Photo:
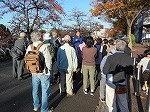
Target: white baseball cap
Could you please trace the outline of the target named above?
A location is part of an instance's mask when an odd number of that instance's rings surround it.
[[[49,33],[45,33],[43,36],[44,41],[45,40],[48,40],[52,38],[49,36]]]

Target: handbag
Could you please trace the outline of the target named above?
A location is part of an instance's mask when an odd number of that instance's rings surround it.
[[[115,93],[118,94],[125,94],[126,92],[126,85],[116,84],[116,86]]]
[[[15,57],[15,59],[20,60],[21,60],[25,57],[24,56],[23,50],[22,52],[19,48],[13,47],[12,47],[11,51],[11,55]]]
[[[143,77],[144,81],[148,81],[149,75],[150,77],[150,72],[147,70],[146,70],[142,73],[143,75]]]

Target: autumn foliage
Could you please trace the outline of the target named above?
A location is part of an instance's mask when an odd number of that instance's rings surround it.
[[[60,5],[56,0],[2,0],[2,4],[0,5],[1,13],[0,11],[0,16],[2,16],[8,13],[14,12],[13,13],[13,17],[11,21],[10,22],[11,26],[10,26],[14,33],[18,33],[15,31],[20,30],[26,30],[29,35],[30,31],[36,28],[41,28],[44,24],[49,23],[52,21],[60,21],[61,19],[61,15],[64,14],[64,10],[63,9]]]
[[[90,10],[93,16],[98,16],[99,18],[103,18],[107,21],[109,22],[116,23],[116,21],[119,21],[119,24],[118,25],[122,25],[121,24],[120,24],[122,21],[123,25],[126,25],[127,33],[126,33],[129,38],[131,34],[131,29],[133,25],[142,11],[149,10],[150,5],[150,1],[148,0],[95,0],[97,1],[93,1],[91,5],[93,6],[93,9]],[[130,45],[132,45],[131,42]],[[119,26],[114,26],[117,27]]]

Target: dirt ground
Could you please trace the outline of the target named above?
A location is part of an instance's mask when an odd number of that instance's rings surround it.
[[[139,54],[143,54],[144,50],[149,49],[141,46],[143,45],[140,44],[136,44],[136,46],[132,48],[133,57],[137,57],[137,53],[139,56]]]

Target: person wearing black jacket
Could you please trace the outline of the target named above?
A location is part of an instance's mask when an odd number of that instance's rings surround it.
[[[103,71],[104,74],[108,74],[105,76],[107,77],[106,88],[106,103],[108,107],[109,112],[117,112],[118,108],[117,110],[116,101],[119,107],[119,110],[121,110],[121,112],[129,112],[127,100],[126,87],[126,79],[127,75],[131,75],[133,72],[133,59],[128,54],[124,53],[124,50],[126,46],[126,42],[122,40],[118,39],[117,38],[115,47],[116,51],[113,55],[108,56],[108,57],[104,66]],[[108,77],[109,75],[110,77],[110,73],[112,77],[110,79],[112,79],[111,82]]]
[[[23,59],[26,51],[25,48],[25,44],[24,40],[26,35],[24,32],[21,32],[19,38],[15,41],[13,49],[14,48],[16,51],[17,52],[22,55],[22,58],[18,59],[16,58],[16,54],[12,54],[13,64],[13,76],[14,78],[18,78],[18,80],[21,80],[22,78],[22,76],[24,72],[24,68],[25,64]]]
[[[108,40],[107,39],[103,39],[103,43],[102,54],[102,58],[108,54],[108,50],[107,52],[108,48]]]

